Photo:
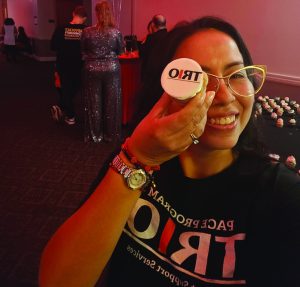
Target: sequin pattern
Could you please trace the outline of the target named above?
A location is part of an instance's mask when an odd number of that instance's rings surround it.
[[[119,30],[112,28],[107,29],[101,32],[94,26],[84,29],[82,37],[82,52],[84,61],[83,76],[83,89],[85,109],[85,133],[84,137],[85,141],[93,141],[98,143],[103,140],[111,142],[121,139],[121,123],[122,119],[121,98],[121,88],[120,65],[117,55],[123,52],[123,47],[122,36]]]

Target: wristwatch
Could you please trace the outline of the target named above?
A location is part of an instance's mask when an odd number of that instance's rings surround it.
[[[127,185],[130,189],[135,190],[139,189],[143,191],[149,184],[150,183],[150,179],[148,174],[142,169],[138,169],[132,168],[126,165],[119,155],[116,155],[110,165],[114,170],[123,176]]]

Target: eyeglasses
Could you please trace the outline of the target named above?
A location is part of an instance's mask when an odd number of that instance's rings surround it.
[[[225,83],[230,89],[233,93],[239,96],[248,97],[252,96],[259,92],[262,87],[266,77],[266,65],[253,65],[251,66],[244,67],[235,71],[229,75],[224,77],[220,77],[212,74],[207,73],[208,77],[208,82],[206,90],[209,91],[213,91],[218,92],[220,85],[220,80],[223,79]]]

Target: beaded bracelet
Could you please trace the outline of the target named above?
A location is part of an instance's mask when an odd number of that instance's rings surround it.
[[[130,138],[126,138],[126,139],[123,145],[122,143],[121,149],[124,154],[131,163],[140,167],[146,171],[148,173],[155,171],[161,170],[160,169],[160,165],[151,166],[143,164],[144,163],[139,162],[135,156],[129,151],[128,146],[128,139]]]

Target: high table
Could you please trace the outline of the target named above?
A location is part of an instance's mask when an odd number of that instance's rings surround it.
[[[127,125],[132,119],[135,112],[136,112],[138,100],[137,97],[137,93],[140,87],[141,83],[141,76],[140,78],[141,70],[141,61],[137,53],[130,53],[128,54],[123,54],[119,56],[121,67],[121,77],[122,99],[122,124]]]

